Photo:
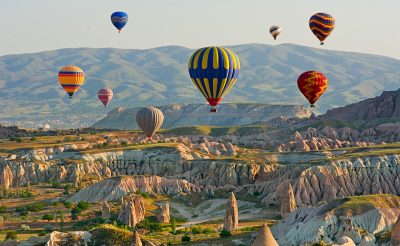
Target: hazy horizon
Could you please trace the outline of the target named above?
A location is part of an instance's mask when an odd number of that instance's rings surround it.
[[[400,6],[400,2],[393,0],[386,0],[378,2],[367,2],[360,0],[347,1],[341,0],[326,2],[311,2],[307,0],[289,1],[254,0],[246,1],[218,0],[220,1],[205,0],[200,3],[186,0],[171,0],[165,1],[155,0],[127,2],[120,1],[92,0],[81,1],[73,0],[67,2],[59,0],[1,0],[0,5],[0,23],[12,23],[2,26],[2,38],[0,42],[0,56],[14,54],[33,53],[68,48],[100,48],[145,49],[174,45],[195,48],[213,45],[222,45],[227,46],[257,43],[273,45],[289,43],[323,49],[382,55],[399,59],[400,51],[397,47],[400,40],[400,36],[393,32],[397,19],[397,10]],[[322,47],[308,28],[308,19],[314,12],[328,12],[336,18],[336,27],[333,33],[326,41],[326,45]],[[111,12],[125,10],[129,15],[129,22],[120,35],[110,22]],[[283,32],[276,42],[271,38],[268,31],[269,27],[275,24],[282,26]]]

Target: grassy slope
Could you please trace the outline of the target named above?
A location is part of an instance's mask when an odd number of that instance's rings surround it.
[[[395,208],[399,207],[400,203],[400,197],[395,195],[387,194],[375,194],[377,195],[355,196],[348,198],[348,201],[337,207],[334,210],[337,215],[346,215],[348,212],[354,215],[366,212],[375,208]]]

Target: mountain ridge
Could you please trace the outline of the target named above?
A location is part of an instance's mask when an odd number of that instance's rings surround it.
[[[156,105],[202,103],[204,99],[191,82],[187,70],[187,61],[194,50],[181,46],[164,46],[150,49],[84,48],[73,48],[35,53],[0,56],[0,88],[4,89],[0,94],[2,120],[28,120],[73,118],[77,121],[86,121],[88,126],[105,115],[105,111],[97,99],[97,89],[109,86],[115,93],[114,100],[110,103],[110,108]],[[240,57],[242,65],[238,83],[225,98],[224,102],[238,103],[295,104],[307,105],[306,101],[298,90],[296,83],[298,75],[307,70],[319,70],[325,73],[331,81],[327,91],[317,103],[318,113],[374,96],[384,90],[393,90],[398,88],[396,82],[400,80],[399,60],[383,56],[318,49],[290,44],[271,45],[261,44],[229,45]],[[89,78],[72,100],[68,101],[64,92],[57,82],[57,73],[59,68],[70,63],[82,67]]]

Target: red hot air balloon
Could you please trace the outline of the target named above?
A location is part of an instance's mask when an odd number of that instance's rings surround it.
[[[98,91],[98,97],[100,100],[104,105],[106,107],[108,103],[112,100],[113,96],[113,92],[112,90],[107,88],[103,88]]]
[[[300,75],[298,79],[298,88],[310,103],[312,108],[313,106],[314,108],[314,104],[319,98],[326,90],[328,85],[328,79],[321,72],[313,71],[309,71]]]

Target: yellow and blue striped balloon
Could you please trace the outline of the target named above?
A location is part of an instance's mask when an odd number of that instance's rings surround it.
[[[216,112],[216,107],[237,81],[240,69],[240,61],[237,55],[232,51],[226,48],[220,47],[205,47],[194,52],[189,61],[188,66],[190,76],[194,84],[203,95],[212,107],[211,112]]]
[[[73,94],[79,90],[82,84],[83,86],[85,79],[85,75],[81,68],[80,68],[76,66],[65,66],[59,71],[58,76],[58,80],[60,84],[68,94],[71,99],[73,95]]]

